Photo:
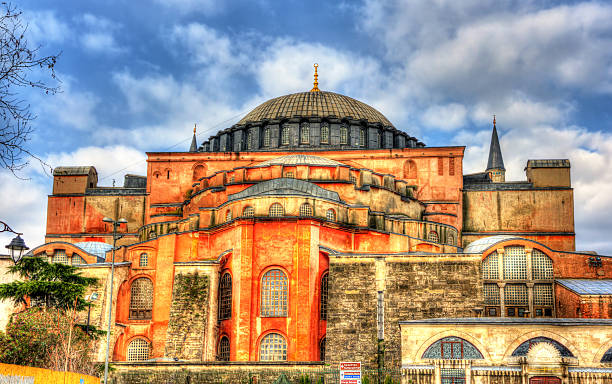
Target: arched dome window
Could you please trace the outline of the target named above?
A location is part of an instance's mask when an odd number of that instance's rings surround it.
[[[466,359],[470,360],[477,359],[483,359],[483,356],[480,352],[474,345],[463,339],[458,337],[450,336],[441,339],[431,344],[423,354],[422,359],[449,359],[453,360]]]
[[[281,335],[277,333],[269,333],[261,340],[259,352],[259,361],[287,361],[287,344],[285,338]]]
[[[282,205],[278,203],[275,203],[271,205],[269,209],[269,216],[274,217],[279,217],[284,215],[284,210]]]
[[[313,215],[313,213],[312,206],[308,203],[303,203],[300,207],[300,216],[306,216],[308,217]]]
[[[321,124],[321,128],[320,141],[322,144],[329,144],[329,125],[326,121]]]
[[[143,277],[144,278],[138,278],[133,281],[131,285],[130,307],[129,316],[130,320],[142,320],[151,319],[152,315],[153,297],[153,284],[151,280]]]
[[[348,144],[348,128],[346,124],[347,123],[343,123],[340,128],[340,144]]]
[[[228,337],[224,335],[221,338],[218,345],[218,361],[230,361],[230,342]]]
[[[284,145],[289,145],[290,143],[290,136],[289,127],[288,127],[285,125],[283,125],[281,129],[281,144]]]
[[[249,150],[253,149],[253,129],[249,129],[247,132],[246,139],[246,148]]]
[[[326,215],[326,219],[329,221],[336,221],[336,214],[335,210],[330,208],[330,209],[327,210]]]
[[[253,207],[251,206],[246,206],[243,211],[243,217],[253,217],[255,212]]]
[[[365,147],[366,143],[366,133],[365,129],[360,129],[359,134],[359,146],[361,147]]]
[[[286,317],[288,308],[288,282],[287,277],[283,271],[278,269],[272,269],[264,274],[261,281],[261,317]]]
[[[269,147],[271,144],[271,131],[269,127],[267,127],[264,129],[263,142],[263,146],[265,147]]]
[[[310,135],[310,126],[308,122],[303,122],[300,127],[300,143],[303,144],[308,144],[310,140],[309,141]]]
[[[129,344],[127,348],[127,361],[131,362],[144,361],[149,359],[150,347],[149,343],[145,339],[141,338],[137,338],[132,340]]]
[[[438,243],[439,241],[439,236],[437,231],[433,230],[429,231],[427,239],[431,242],[435,242]]]
[[[231,318],[232,306],[232,278],[229,272],[225,272],[219,282],[219,320],[225,320]]]

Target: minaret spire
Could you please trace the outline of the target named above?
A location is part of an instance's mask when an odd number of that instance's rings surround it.
[[[317,71],[318,65],[316,62],[314,65],[315,72],[314,70],[314,85],[310,92],[320,92],[319,88],[318,87],[318,75]]]
[[[494,114],[493,119],[493,128],[486,172],[490,173],[491,179],[495,182],[505,182],[505,169],[500,145],[497,131],[496,126],[496,117]]]
[[[197,147],[196,130],[197,126],[198,125],[194,124],[192,141],[191,144],[189,151],[190,152],[197,152]]]

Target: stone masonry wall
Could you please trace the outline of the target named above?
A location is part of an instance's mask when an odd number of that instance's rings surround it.
[[[201,361],[204,350],[204,344],[208,319],[208,299],[210,287],[208,277],[201,273],[195,272],[190,274],[176,273],[174,281],[173,294],[166,339],[165,357]]]

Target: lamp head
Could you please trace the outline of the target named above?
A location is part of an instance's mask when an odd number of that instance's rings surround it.
[[[21,259],[24,251],[29,250],[24,241],[18,234],[16,237],[11,240],[11,241],[6,247],[10,252],[11,257],[16,265]]]
[[[104,222],[112,223],[114,220],[108,217],[105,217],[101,220]]]
[[[129,222],[124,218],[122,218],[118,220],[119,225],[120,224],[124,224]]]

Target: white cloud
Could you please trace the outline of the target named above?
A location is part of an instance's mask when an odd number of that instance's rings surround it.
[[[467,110],[465,106],[457,103],[451,103],[446,105],[437,105],[430,107],[422,114],[421,119],[422,123],[427,127],[436,128],[445,131],[452,131],[465,125],[467,121]]]
[[[75,22],[81,25],[86,30],[79,36],[78,40],[85,50],[92,53],[109,54],[117,54],[126,51],[126,48],[120,45],[117,41],[114,34],[121,29],[121,25],[108,19],[87,13],[75,18]]]
[[[190,13],[199,13],[208,15],[216,13],[220,11],[223,7],[223,2],[216,1],[212,0],[154,0],[159,4],[173,11],[177,12],[181,14]]]
[[[28,38],[33,47],[43,44],[50,43],[61,43],[71,37],[72,32],[70,28],[66,23],[59,19],[54,11],[33,11],[31,12],[24,12],[24,17],[28,25]]]

